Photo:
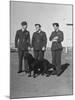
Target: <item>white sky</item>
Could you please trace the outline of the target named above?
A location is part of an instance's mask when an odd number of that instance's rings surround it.
[[[49,38],[51,34],[51,33],[53,30],[52,23],[57,22],[60,24],[60,31],[61,29],[64,33],[64,40],[63,45],[66,46],[72,46],[72,26],[68,26],[65,24],[70,23],[72,24],[72,5],[65,5],[49,4],[36,3],[20,2],[13,2],[12,0],[11,5],[11,43],[14,43],[15,35],[16,31],[21,28],[20,22],[21,23],[23,21],[27,21],[28,25],[28,29],[30,32],[31,39],[34,31],[35,31],[35,27],[34,24],[38,23],[42,25],[42,30],[46,32],[47,36],[47,41],[48,39],[47,46],[50,47],[51,45],[51,41],[50,43]]]

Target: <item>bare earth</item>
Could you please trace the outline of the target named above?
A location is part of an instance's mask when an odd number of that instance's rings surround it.
[[[31,77],[27,77],[27,73],[26,75],[24,72],[20,74],[17,73],[18,69],[18,54],[16,53],[11,53],[10,56],[11,60],[10,58],[10,64],[11,62],[10,67],[10,94],[11,96],[9,97],[13,98],[30,97],[45,96],[51,96],[66,95],[71,95],[73,92],[73,88],[72,90],[73,86],[72,81],[73,81],[72,74],[73,74],[72,71],[72,52],[68,52],[67,54],[63,53],[62,56],[62,64],[67,63],[71,64],[70,65],[64,72],[60,77],[55,76],[55,75],[48,77],[43,76],[39,75],[39,76],[35,78]],[[51,54],[50,50],[47,50],[45,54],[45,58],[49,60],[51,63]]]

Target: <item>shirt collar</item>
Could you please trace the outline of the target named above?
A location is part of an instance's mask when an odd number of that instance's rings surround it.
[[[38,31],[36,32],[39,33],[42,31],[40,30]]]
[[[60,30],[58,29],[54,32],[58,32]]]
[[[23,33],[24,32],[27,30],[21,29]]]

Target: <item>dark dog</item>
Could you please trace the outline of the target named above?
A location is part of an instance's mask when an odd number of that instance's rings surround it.
[[[46,74],[47,76],[51,75],[51,73],[55,70],[55,66],[48,61],[47,59],[43,59],[42,62],[43,69],[41,73],[42,75]]]
[[[39,74],[43,74],[41,75],[47,74],[45,75],[50,75],[52,71],[49,70],[51,69],[52,67],[54,71],[55,66],[50,63],[47,59],[40,60],[34,59],[34,57],[29,53],[27,53],[26,58],[28,60],[29,70],[29,75],[27,76],[31,77],[31,73],[33,70],[33,77],[35,78],[37,73],[37,76]]]
[[[28,77],[31,77],[31,73],[33,70],[35,76],[35,74],[33,63],[35,62],[35,60],[31,54],[29,53],[27,53],[26,56],[25,60],[26,58],[28,62],[28,68],[29,66],[28,70],[29,68],[29,73]]]

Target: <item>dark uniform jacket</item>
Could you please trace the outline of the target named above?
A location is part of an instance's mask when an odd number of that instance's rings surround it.
[[[57,41],[52,42],[52,45],[51,50],[62,50],[62,46],[61,42],[63,41],[63,32],[59,30],[57,31],[59,32],[53,31],[49,39],[51,42],[53,38],[57,36],[58,37]]]
[[[42,47],[46,47],[47,41],[46,33],[42,31],[39,32],[41,33],[35,32],[33,33],[32,42],[32,46],[34,49],[35,50],[42,50]]]
[[[20,50],[28,50],[28,46],[30,46],[30,35],[29,31],[26,30],[22,32],[22,29],[21,29],[16,32],[15,41],[15,47],[19,49]]]

